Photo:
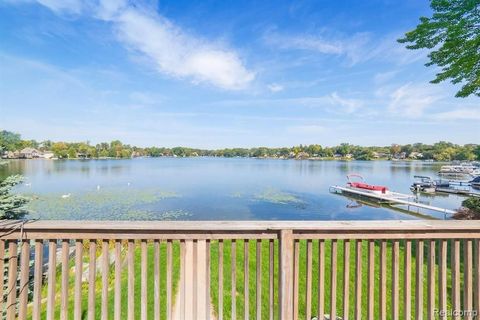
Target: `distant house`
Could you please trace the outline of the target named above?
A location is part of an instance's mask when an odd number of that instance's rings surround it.
[[[29,159],[38,158],[39,158],[41,153],[37,150],[36,149],[27,147],[27,148],[22,149],[19,154],[19,158]]]
[[[409,154],[409,158],[414,159],[419,159],[423,158],[423,153],[419,152],[412,152]]]
[[[382,158],[388,158],[390,155],[386,153],[382,152],[375,152],[375,150],[372,154],[373,158],[377,158],[375,159]]]
[[[46,159],[50,159],[54,158],[54,153],[51,151],[43,151],[45,152],[41,153],[40,157]]]

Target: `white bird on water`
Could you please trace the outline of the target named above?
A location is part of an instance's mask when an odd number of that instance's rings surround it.
[[[69,198],[71,195],[70,193],[66,194],[65,194],[61,196],[63,199]]]
[[[31,183],[25,183],[25,186],[30,187],[31,185]]]
[[[131,183],[129,182],[128,181],[127,186],[130,186]]]
[[[100,185],[97,185],[97,190],[100,190]]]

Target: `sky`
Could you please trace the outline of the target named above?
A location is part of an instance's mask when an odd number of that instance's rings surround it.
[[[480,142],[480,102],[477,98],[454,98],[459,86],[449,83],[429,84],[438,69],[426,66],[428,51],[407,49],[395,40],[417,25],[420,16],[430,16],[429,2],[420,0],[308,1],[210,1],[36,0],[0,0],[0,128],[20,133],[27,139],[63,141],[88,141],[95,143],[117,139],[138,146],[183,146],[207,148],[269,146],[289,146],[314,143],[329,146],[345,142],[361,145],[385,145],[421,142],[428,143],[444,140],[460,144]]]

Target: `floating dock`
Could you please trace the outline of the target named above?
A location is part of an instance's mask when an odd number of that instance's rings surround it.
[[[441,188],[437,187],[435,190],[435,192],[443,193],[454,194],[463,196],[480,197],[480,193],[469,191],[471,190],[463,189],[445,188]]]
[[[415,197],[400,193],[390,192],[387,194],[380,194],[362,191],[346,187],[338,186],[330,186],[330,192],[350,194],[377,200],[382,202],[386,202],[392,205],[395,204],[405,205],[409,207],[413,207],[423,209],[444,213],[445,215],[452,214],[456,213],[456,211],[448,209],[432,206],[420,203],[413,201],[409,201],[409,199],[415,199]]]

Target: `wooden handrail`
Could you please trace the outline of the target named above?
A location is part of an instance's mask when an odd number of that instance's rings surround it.
[[[133,319],[137,314],[146,319],[208,319],[213,312],[218,320],[228,315],[231,319],[296,319],[327,314],[331,317],[377,319],[412,319],[413,315],[423,314],[427,318],[443,317],[434,313],[439,310],[448,314],[449,308],[471,312],[453,318],[474,319],[473,314],[480,310],[480,221],[427,221],[423,220],[393,221],[44,221],[0,221],[0,294],[2,301],[0,315],[10,319],[43,318],[52,319],[58,314],[65,320],[69,313],[66,308],[72,308],[75,320],[85,314],[92,320],[98,314],[106,320],[112,311],[115,319]],[[121,305],[127,305],[126,313],[121,313]],[[127,291],[127,301],[119,293]],[[342,295],[342,303],[337,303],[337,295]],[[150,315],[149,302],[155,305]],[[155,266],[149,270],[150,258]],[[113,304],[107,297],[114,294]],[[218,290],[210,290],[213,282]],[[229,295],[231,303],[223,303]],[[369,293],[362,298],[363,291]]]

